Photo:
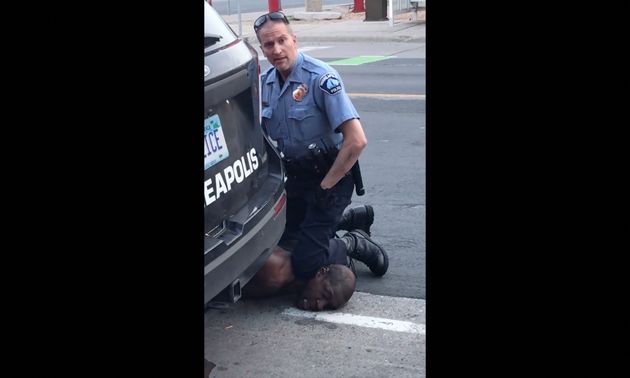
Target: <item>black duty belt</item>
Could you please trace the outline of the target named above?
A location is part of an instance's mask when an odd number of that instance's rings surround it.
[[[316,165],[313,159],[307,158],[302,158],[298,159],[283,159],[284,164],[287,174],[287,176],[300,179],[323,179],[323,178],[327,172],[329,167],[320,167]]]

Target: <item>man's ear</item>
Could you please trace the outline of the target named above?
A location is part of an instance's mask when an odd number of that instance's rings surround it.
[[[329,266],[325,266],[321,268],[317,271],[316,277],[325,277],[328,273],[330,269]]]

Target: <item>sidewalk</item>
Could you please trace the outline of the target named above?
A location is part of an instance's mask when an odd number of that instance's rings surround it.
[[[323,6],[323,12],[304,12],[304,7],[285,9],[283,11],[289,19],[293,30],[298,37],[298,41],[307,42],[425,42],[426,33],[425,28],[426,13],[424,9],[418,10],[417,14],[411,12],[394,15],[394,27],[389,26],[389,21],[365,21],[365,12],[352,13],[350,8],[352,4],[345,5]],[[254,45],[258,44],[253,28],[253,21],[265,12],[241,13],[242,37]],[[238,35],[239,32],[239,22],[237,13],[223,17]],[[341,17],[335,20],[330,17]]]

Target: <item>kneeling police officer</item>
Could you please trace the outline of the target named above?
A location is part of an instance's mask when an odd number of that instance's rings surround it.
[[[345,91],[339,73],[327,64],[297,51],[297,38],[293,32],[285,15],[279,11],[260,16],[253,25],[263,53],[272,66],[261,76],[262,125],[268,136],[275,141],[282,154],[288,178],[286,183],[287,199],[287,224],[279,245],[292,251],[291,263],[295,276],[301,280],[311,279],[321,268],[331,264],[349,265],[348,257],[363,261],[376,276],[383,276],[388,268],[388,257],[384,249],[370,238],[369,229],[374,213],[366,214],[366,209],[354,211],[372,217],[367,223],[364,219],[358,222],[368,226],[351,230],[341,237],[336,237],[336,232],[341,222],[347,230],[354,223],[347,220],[354,215],[352,211],[344,216],[343,211],[350,204],[357,177],[355,168],[359,157],[367,142],[358,114]]]

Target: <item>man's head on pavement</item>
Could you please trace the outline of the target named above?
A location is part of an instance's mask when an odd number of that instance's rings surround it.
[[[355,290],[356,279],[354,274],[346,265],[333,264],[321,268],[313,278],[309,281],[304,289],[298,296],[297,303],[297,307],[306,310],[319,311],[327,309],[338,309],[347,303]]]
[[[281,74],[286,79],[290,73],[297,57],[297,38],[293,32],[285,15],[280,12],[273,12],[259,17],[254,23],[254,27],[262,52],[267,59]]]

